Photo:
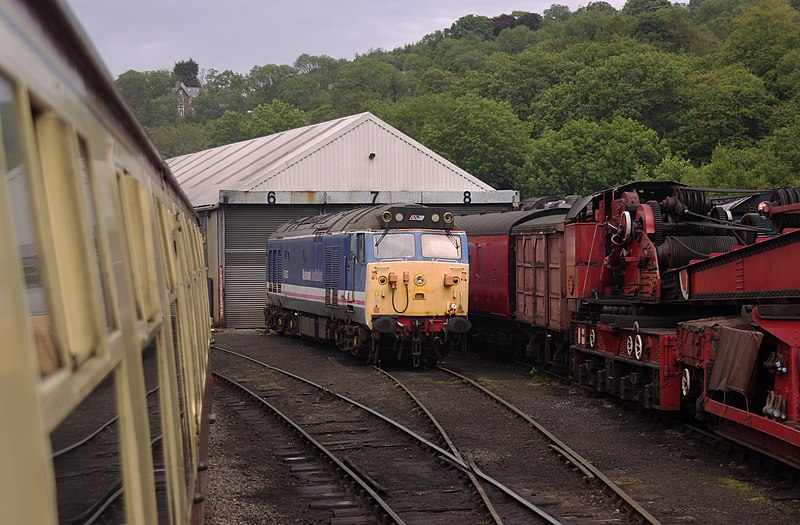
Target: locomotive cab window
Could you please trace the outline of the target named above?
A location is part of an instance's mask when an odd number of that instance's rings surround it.
[[[460,260],[462,252],[462,242],[459,237],[452,235],[430,234],[421,234],[422,257],[436,259],[449,259]]]
[[[409,233],[401,234],[387,234],[376,235],[373,237],[374,249],[374,256],[379,259],[388,259],[407,258],[414,257],[416,253],[415,246],[414,235]]]
[[[357,236],[356,263],[365,263],[365,235],[362,233],[358,233]]]

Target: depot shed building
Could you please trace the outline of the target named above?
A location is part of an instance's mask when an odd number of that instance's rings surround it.
[[[200,215],[205,236],[210,301],[215,325],[238,328],[263,327],[266,283],[266,241],[279,225],[291,219],[344,210],[366,205],[401,202],[443,206],[457,213],[510,209],[518,203],[518,193],[510,190],[496,190],[368,112],[169,159],[167,163]]]

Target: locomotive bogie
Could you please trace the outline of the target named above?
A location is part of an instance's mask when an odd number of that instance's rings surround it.
[[[578,381],[627,400],[635,401],[649,408],[658,408],[662,410],[680,410],[678,371],[673,359],[676,337],[674,331],[666,329],[628,330],[602,325],[587,325],[579,323],[573,326],[571,374]]]

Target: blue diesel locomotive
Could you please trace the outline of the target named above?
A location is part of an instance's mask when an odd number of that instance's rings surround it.
[[[334,341],[339,348],[375,364],[386,360],[408,361],[414,366],[431,366],[451,348],[465,344],[465,334],[471,327],[467,318],[469,269],[465,232],[454,230],[454,217],[449,211],[417,205],[402,204],[369,207],[294,220],[282,225],[267,241],[267,293],[265,315],[266,326],[280,333]]]

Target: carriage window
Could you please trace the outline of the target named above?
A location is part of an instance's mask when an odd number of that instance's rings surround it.
[[[451,259],[461,259],[461,239],[453,235],[427,234],[422,234],[421,238],[422,250],[422,256],[428,258]]]
[[[59,524],[91,523],[123,523],[126,515],[125,498],[122,483],[122,464],[119,420],[114,379],[114,374],[110,374],[65,418],[51,434],[52,460],[55,477]]]
[[[374,248],[374,254],[376,258],[386,258],[384,259],[412,257],[415,255],[415,246],[413,234],[382,234],[373,236]]]
[[[79,138],[79,165],[81,181],[86,199],[90,231],[93,246],[98,265],[100,284],[105,310],[106,328],[110,331],[114,331],[117,326],[112,308],[112,304],[108,285],[107,268],[101,247],[97,227],[98,223],[95,208],[94,192],[92,186],[92,175],[89,170],[87,148],[85,141]]]
[[[0,168],[5,172],[5,183],[8,189],[13,226],[17,243],[17,250],[20,256],[28,305],[28,315],[32,329],[42,376],[48,375],[61,367],[61,362],[53,334],[53,326],[41,268],[40,256],[36,241],[36,226],[32,207],[31,194],[24,166],[12,87],[0,76],[0,127],[2,137],[4,156],[0,156],[5,162]]]

